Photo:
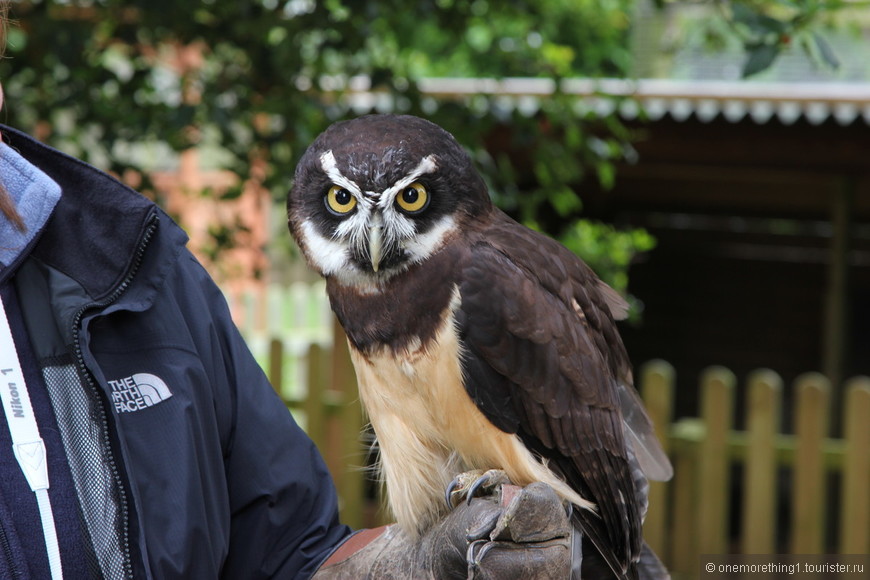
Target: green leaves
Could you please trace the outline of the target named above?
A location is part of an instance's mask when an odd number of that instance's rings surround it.
[[[618,230],[609,225],[587,220],[576,220],[560,234],[559,239],[563,244],[583,259],[607,283],[622,294],[626,294],[628,283],[627,271],[636,254],[652,250],[655,246],[655,239],[644,229]]]
[[[818,67],[832,71],[840,68],[840,60],[828,39],[837,33],[846,29],[849,22],[864,22],[858,3],[840,0],[703,0],[695,11],[676,12],[682,15],[676,34],[682,37],[674,43],[679,49],[691,51],[692,47],[702,47],[707,51],[734,55],[742,52],[743,59],[742,76],[746,78],[764,73],[774,67],[781,56],[800,50]]]
[[[846,2],[819,2],[815,0],[732,0],[726,5],[731,9],[724,12],[726,20],[743,43],[746,55],[741,76],[750,77],[769,69],[783,52],[793,44],[799,45],[814,62],[824,67],[836,70],[841,63],[821,30],[827,27],[833,14],[848,7]]]
[[[827,40],[820,34],[814,32],[810,34],[810,40],[804,43],[804,50],[815,60],[832,69],[837,69],[840,65],[840,60],[837,56]]]
[[[739,0],[730,3],[733,24],[737,27],[745,29],[744,33],[746,37],[757,42],[776,40],[787,31],[789,26],[788,22],[773,17],[763,12],[765,4],[753,3],[746,3]]]
[[[754,75],[767,69],[771,66],[780,52],[780,46],[778,42],[774,44],[761,44],[747,47],[747,56],[742,71],[742,77],[748,77]]]

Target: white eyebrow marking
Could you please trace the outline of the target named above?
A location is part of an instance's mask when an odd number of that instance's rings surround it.
[[[363,197],[361,189],[357,184],[344,176],[338,168],[336,160],[332,150],[324,152],[320,157],[321,167],[326,174],[334,184],[348,190],[361,200]]]
[[[434,172],[437,168],[436,158],[432,153],[421,160],[416,169],[411,173],[414,174],[421,175],[425,173],[430,173]]]
[[[419,178],[422,175],[435,172],[438,168],[435,156],[431,154],[422,159],[418,165],[402,179],[398,181],[391,187],[384,191],[381,195],[378,205],[383,209],[387,208],[391,206],[397,194]]]

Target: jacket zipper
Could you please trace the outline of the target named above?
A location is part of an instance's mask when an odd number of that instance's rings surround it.
[[[21,578],[22,576],[20,569],[19,569],[17,560],[13,557],[11,546],[4,526],[2,521],[0,521],[0,547],[2,550],[8,565],[12,574],[13,579]]]
[[[94,396],[97,409],[98,419],[102,429],[103,443],[108,456],[108,463],[118,491],[122,523],[122,535],[125,577],[133,579],[129,532],[129,508],[127,495],[116,459],[113,454],[106,408],[99,388],[85,363],[79,333],[80,323],[85,313],[92,309],[103,309],[117,300],[126,290],[138,271],[146,249],[156,230],[159,218],[156,212],[148,221],[141,240],[137,248],[132,265],[127,275],[108,297],[100,301],[85,305],[76,312],[72,322],[72,334],[74,338],[74,352],[78,372]]]

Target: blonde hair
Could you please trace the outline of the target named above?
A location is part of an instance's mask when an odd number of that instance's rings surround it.
[[[24,231],[26,227],[23,220],[17,210],[11,197],[0,182],[0,211],[19,231]],[[9,4],[7,0],[0,0],[0,58],[2,58],[5,51],[6,43],[6,32],[8,24],[8,16]]]

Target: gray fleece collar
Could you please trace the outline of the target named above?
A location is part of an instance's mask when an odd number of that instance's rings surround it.
[[[26,230],[22,232],[4,217],[0,217],[0,272],[13,263],[43,228],[61,196],[61,187],[39,169],[30,163],[11,147],[4,143],[0,143],[0,181],[12,198],[26,226]]]

